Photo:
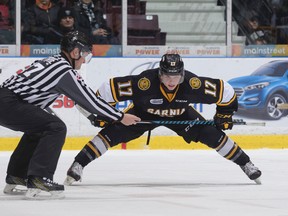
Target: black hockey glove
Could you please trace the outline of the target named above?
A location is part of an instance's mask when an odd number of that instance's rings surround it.
[[[112,119],[111,121],[107,119],[108,120],[101,119],[93,115],[89,115],[91,116],[88,116],[88,118],[93,126],[103,128],[107,126],[112,123]]]
[[[214,122],[216,126],[216,128],[223,130],[228,130],[232,129],[233,125],[233,121],[232,118],[233,114],[229,113],[230,114],[226,113],[228,114],[222,113],[216,113],[214,117]]]

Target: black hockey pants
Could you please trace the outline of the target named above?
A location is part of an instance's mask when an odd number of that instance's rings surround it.
[[[30,104],[22,100],[11,91],[4,88],[0,88],[0,125],[15,131],[22,131],[24,133],[17,147],[14,151],[11,157],[8,165],[7,174],[19,177],[25,178],[30,175],[45,177],[52,179],[57,166],[58,161],[66,135],[66,127],[63,121],[57,117],[50,114],[40,108]]]

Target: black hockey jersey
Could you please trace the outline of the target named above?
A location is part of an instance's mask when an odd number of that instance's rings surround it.
[[[137,115],[142,118],[148,114],[155,115],[159,117],[175,117],[183,115],[188,109],[191,110],[191,104],[197,103],[210,104],[216,104],[218,112],[228,113],[232,113],[237,110],[237,98],[233,89],[228,83],[222,80],[205,77],[200,77],[188,71],[185,71],[184,81],[176,87],[175,91],[171,93],[165,91],[165,87],[161,83],[158,73],[158,68],[156,69],[147,70],[138,75],[133,75],[121,77],[116,77],[109,80],[109,83],[103,83],[97,92],[107,101],[111,103],[115,103],[121,101],[131,100],[133,102],[132,107],[138,111]]]

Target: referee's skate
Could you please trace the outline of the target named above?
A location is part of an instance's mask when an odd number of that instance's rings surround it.
[[[4,194],[15,195],[24,195],[27,191],[26,185],[27,183],[27,179],[26,179],[19,177],[14,176],[7,174],[5,181],[6,181],[6,184],[3,191]]]
[[[63,191],[64,193],[64,186],[56,183],[51,180],[48,178],[44,177],[30,176],[28,179],[27,183],[27,187],[28,189],[25,196],[28,199],[61,199],[65,197]]]

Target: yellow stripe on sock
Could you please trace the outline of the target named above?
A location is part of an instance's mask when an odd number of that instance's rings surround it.
[[[90,149],[95,153],[97,158],[101,156],[99,152],[98,153],[98,149],[97,149],[89,142],[85,145],[89,146]]]

